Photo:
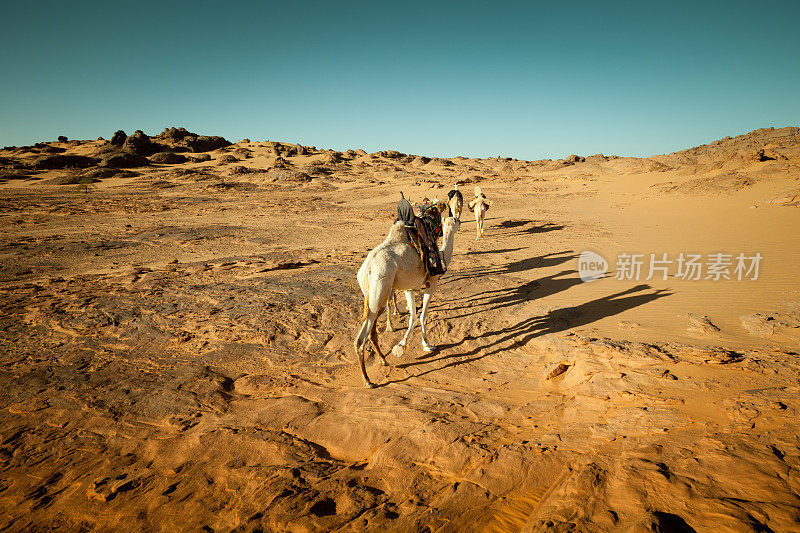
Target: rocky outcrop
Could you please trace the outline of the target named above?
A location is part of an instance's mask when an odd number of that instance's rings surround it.
[[[91,157],[78,155],[49,154],[43,156],[37,157],[34,161],[30,163],[30,167],[35,170],[47,170],[71,168],[87,168],[97,163],[97,159]]]
[[[160,134],[154,138],[161,142],[165,143],[173,148],[182,147],[194,152],[205,152],[214,150],[220,148],[230,146],[232,143],[220,136],[210,136],[200,135],[190,132],[184,128],[176,128],[167,128]]]
[[[143,166],[147,166],[151,163],[146,157],[124,150],[117,148],[112,145],[109,145],[102,148],[95,154],[95,158],[100,160],[98,165],[102,167],[115,168],[131,168]]]
[[[123,149],[134,154],[142,156],[148,156],[160,151],[160,147],[152,142],[150,138],[140,130],[136,130],[134,133],[126,138],[122,146]]]
[[[111,145],[122,147],[127,137],[126,133],[122,130],[117,130],[113,135],[110,141]]]
[[[183,155],[172,152],[158,152],[149,157],[149,160],[152,162],[162,164],[180,164],[189,161],[187,157]]]

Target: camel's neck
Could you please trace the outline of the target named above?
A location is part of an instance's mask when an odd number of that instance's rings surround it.
[[[453,254],[454,249],[454,245],[455,235],[458,232],[451,227],[453,226],[449,226],[443,235],[443,244],[440,250],[445,263],[449,265]]]

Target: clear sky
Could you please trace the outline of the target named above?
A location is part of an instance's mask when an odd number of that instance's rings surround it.
[[[278,140],[328,148],[396,149],[407,153],[436,155],[501,156],[535,159],[598,153],[643,156],[669,152],[762,127],[800,125],[800,1],[665,1],[501,2],[259,1],[4,2],[0,14],[0,146],[29,144],[63,135],[78,139],[109,137],[118,129],[156,134],[168,126],[183,126],[198,133],[222,135],[229,139]]]

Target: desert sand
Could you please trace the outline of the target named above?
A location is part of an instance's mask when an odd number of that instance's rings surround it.
[[[113,140],[47,142],[0,152],[0,529],[86,531],[800,531],[800,233],[800,128],[762,129],[669,155],[638,158],[583,154],[558,160],[448,158],[357,150],[341,152],[272,141],[233,143],[170,129],[158,136],[122,135]],[[355,276],[368,251],[384,240],[402,192],[412,200],[445,196],[456,182],[469,202],[476,183],[493,202],[479,241],[471,212],[463,214],[452,263],[431,303],[429,334],[438,351],[423,353],[418,327],[402,359],[388,355],[388,368],[367,360],[376,389],[364,389],[353,348],[364,304]],[[762,255],[758,279],[701,279],[648,275],[650,253],[675,259],[681,254]],[[589,249],[610,263],[607,277],[586,284],[578,277],[578,255]],[[645,262],[639,279],[615,279],[619,254],[643,254]],[[408,316],[392,317],[397,332],[384,332],[385,314],[379,321],[379,339],[385,354],[402,337]]]

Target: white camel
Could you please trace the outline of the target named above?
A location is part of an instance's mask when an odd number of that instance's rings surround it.
[[[354,343],[364,381],[366,387],[371,388],[375,386],[368,378],[364,362],[364,353],[367,337],[369,337],[381,364],[385,366],[387,363],[378,345],[376,325],[377,317],[386,306],[393,289],[404,290],[409,314],[409,326],[403,338],[392,350],[392,354],[398,357],[402,356],[413,328],[416,324],[416,312],[415,291],[421,291],[423,295],[420,323],[422,336],[422,347],[425,352],[433,351],[436,347],[428,343],[426,325],[427,313],[431,296],[438,284],[440,276],[428,276],[421,260],[408,237],[402,221],[398,221],[392,226],[386,239],[368,254],[357,275],[358,282],[364,296],[364,308],[361,328]],[[461,222],[455,217],[448,217],[443,224],[443,245],[440,249],[444,265],[449,265],[452,257],[455,237]]]
[[[418,208],[425,206],[433,206],[439,211],[440,217],[444,220],[449,208],[454,217],[460,222],[460,216],[463,204],[463,200],[460,193],[449,200],[449,204],[441,201],[436,196],[430,203],[417,204]],[[391,332],[395,331],[391,322],[391,313],[390,309],[393,309],[395,316],[400,317],[401,314],[397,304],[396,290],[392,290],[389,299],[386,317],[386,331]],[[457,190],[457,184],[454,189]]]
[[[468,208],[474,211],[476,222],[476,241],[484,234],[484,219],[486,211],[493,205],[493,202],[484,195],[480,187],[476,185],[474,189],[475,198],[468,203]]]
[[[449,199],[448,205],[450,210],[451,215],[460,220],[461,215],[463,207],[463,197],[462,193],[458,189],[458,184],[455,184],[451,192],[448,193]]]

